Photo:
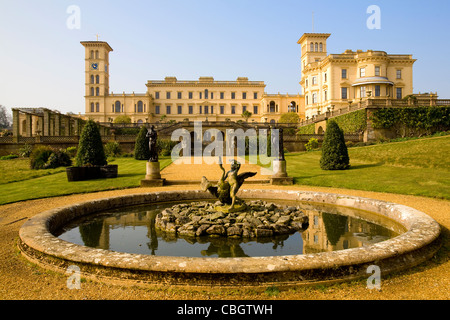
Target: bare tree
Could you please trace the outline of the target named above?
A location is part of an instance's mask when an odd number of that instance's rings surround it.
[[[12,124],[12,115],[8,113],[6,107],[2,105],[0,105],[0,129],[2,129],[9,128]]]

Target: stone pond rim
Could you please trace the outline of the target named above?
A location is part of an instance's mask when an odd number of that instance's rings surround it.
[[[283,190],[255,190],[240,190],[239,197],[243,199],[284,200],[293,200],[312,203],[324,203],[344,207],[349,207],[367,211],[391,219],[404,227],[407,231],[394,238],[372,245],[347,250],[310,254],[272,257],[218,258],[195,258],[156,256],[115,252],[108,250],[90,248],[61,240],[54,236],[53,232],[73,219],[104,210],[160,202],[175,202],[191,200],[209,200],[214,198],[208,193],[197,190],[155,192],[127,195],[84,202],[54,209],[41,213],[29,219],[20,229],[18,245],[22,254],[28,259],[46,268],[64,273],[70,265],[79,266],[83,277],[109,282],[116,282],[120,284],[205,286],[242,287],[293,286],[351,280],[368,277],[367,268],[371,265],[376,265],[381,268],[382,275],[412,267],[430,259],[441,246],[440,227],[436,221],[424,213],[406,206],[379,200],[327,193]]]

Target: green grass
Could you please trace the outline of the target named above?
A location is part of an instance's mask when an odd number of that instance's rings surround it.
[[[450,153],[450,136],[376,145],[365,147],[349,148],[351,169],[342,171],[325,171],[320,169],[319,163],[321,152],[317,151],[306,153],[286,154],[288,174],[295,178],[295,183],[301,185],[320,186],[402,194],[450,199],[450,165],[448,157]]]
[[[140,186],[140,180],[144,178],[146,171],[145,161],[139,161],[132,158],[117,158],[109,162],[109,164],[118,164],[118,177],[113,179],[100,179],[84,181],[68,182],[65,170],[65,168],[61,168],[50,170],[31,170],[28,165],[29,160],[17,159],[0,161],[0,169],[2,173],[0,177],[0,204],[3,204],[26,200],[66,195],[136,187]],[[171,163],[170,157],[160,157],[161,170]]]

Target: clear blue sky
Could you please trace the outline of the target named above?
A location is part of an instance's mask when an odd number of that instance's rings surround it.
[[[433,0],[425,1],[407,0],[384,1],[370,0],[312,1],[290,0],[192,0],[110,1],[0,0],[0,103],[8,108],[17,107],[45,107],[65,112],[84,113],[84,49],[79,41],[94,40],[98,32],[101,41],[107,41],[114,50],[110,55],[110,91],[145,93],[147,80],[158,80],[170,75],[182,80],[195,80],[202,76],[212,76],[217,80],[234,80],[241,75],[255,81],[265,81],[267,93],[301,93],[300,80],[300,48],[297,42],[303,33],[312,32],[312,12],[314,12],[314,31],[333,34],[328,41],[328,53],[343,53],[346,49],[379,50],[399,54],[412,54],[417,61],[414,67],[414,92],[437,92],[441,98],[450,98],[450,36],[449,29],[450,0]],[[381,30],[369,30],[365,23],[370,15],[365,12],[370,5],[378,5],[381,10]],[[71,15],[65,11],[71,4],[80,7],[80,29],[69,29],[65,23]]]

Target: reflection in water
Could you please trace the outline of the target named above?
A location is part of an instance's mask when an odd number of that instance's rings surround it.
[[[396,236],[403,231],[397,226],[389,225],[389,228],[379,225],[379,221],[369,221],[365,215],[361,220],[361,214],[356,210],[343,209],[336,207],[296,203],[301,206],[304,211],[309,217],[309,228],[301,233],[257,239],[241,239],[207,236],[194,238],[181,236],[161,231],[155,228],[155,217],[162,210],[174,204],[143,206],[114,210],[93,215],[74,221],[68,225],[56,235],[63,240],[95,248],[107,249],[122,252],[170,256],[211,257],[235,257],[268,256],[301,254],[340,250],[363,246],[386,240]]]

